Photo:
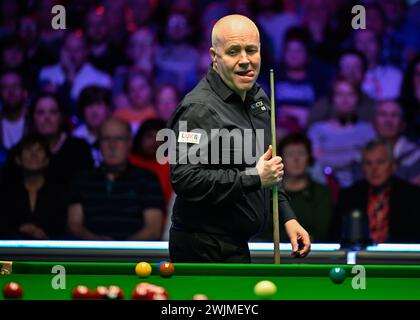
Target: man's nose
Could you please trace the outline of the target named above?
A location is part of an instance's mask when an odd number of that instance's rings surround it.
[[[248,65],[250,63],[248,55],[245,51],[241,51],[239,59],[239,64],[242,65]]]

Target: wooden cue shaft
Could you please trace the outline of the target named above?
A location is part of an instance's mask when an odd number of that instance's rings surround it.
[[[273,236],[274,242],[274,264],[280,264],[280,252],[279,243],[280,239],[279,232],[279,223],[278,200],[278,186],[276,185],[272,187],[273,199],[273,232],[274,238]],[[275,106],[274,83],[274,73],[273,69],[270,69],[270,85],[271,97],[270,96],[271,103],[271,120],[272,142],[272,156],[275,157],[276,155],[276,142],[277,144],[276,135]]]

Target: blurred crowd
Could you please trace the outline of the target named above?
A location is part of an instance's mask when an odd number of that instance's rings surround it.
[[[397,0],[226,0],[0,0],[0,239],[167,240],[174,194],[170,183],[169,166],[157,163],[156,154],[159,144],[155,134],[163,128],[182,98],[206,74],[211,62],[209,51],[212,27],[220,17],[233,13],[246,15],[256,22],[260,30],[262,63],[259,82],[269,94],[269,69],[274,69],[277,137],[285,166],[284,185],[296,214],[314,242],[368,243],[395,242],[420,242],[420,207],[416,201],[420,188],[420,2]],[[353,29],[351,8],[360,3],[366,8],[366,29]],[[53,5],[63,5],[66,10],[66,29],[52,29]],[[254,240],[271,241],[269,226],[266,233],[257,236]]]

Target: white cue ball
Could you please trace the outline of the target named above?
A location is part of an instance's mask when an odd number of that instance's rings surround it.
[[[258,296],[263,297],[267,297],[272,296],[277,292],[277,288],[275,284],[272,281],[264,280],[257,283],[254,288],[254,293]]]

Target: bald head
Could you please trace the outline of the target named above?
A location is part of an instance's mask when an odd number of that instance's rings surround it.
[[[213,68],[219,75],[227,86],[237,93],[245,101],[246,94],[254,85],[259,74],[261,61],[259,32],[255,24],[249,18],[239,15],[230,15],[222,18],[214,25],[212,32],[212,46],[210,49],[210,53],[213,63]]]
[[[245,16],[235,14],[223,17],[216,22],[212,30],[212,47],[217,48],[225,39],[226,35],[233,34],[255,34],[258,38],[259,42],[259,32],[257,27],[254,22]]]

